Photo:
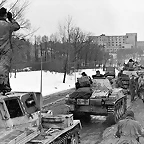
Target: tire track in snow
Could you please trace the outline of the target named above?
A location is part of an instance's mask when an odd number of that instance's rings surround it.
[[[64,101],[66,95],[71,93],[76,89],[74,88],[66,90],[63,91],[48,95],[48,96],[43,97],[43,108],[45,109],[46,107],[46,109],[61,102],[62,101]]]

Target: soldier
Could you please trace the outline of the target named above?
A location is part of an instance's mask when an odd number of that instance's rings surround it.
[[[138,79],[138,86],[139,88],[143,86],[144,86],[144,78],[142,74],[141,74],[139,78]]]
[[[144,103],[144,98],[143,100],[144,96],[143,97],[139,94],[141,94],[141,91],[143,95],[144,87],[144,79],[143,74],[141,74],[137,81],[138,81],[137,84],[138,82],[137,87],[137,89],[138,97],[142,99]]]
[[[129,86],[131,98],[131,102],[133,102],[135,97],[136,85],[135,76],[133,74],[130,78],[130,81]]]
[[[9,82],[9,77],[10,67],[12,56],[12,50],[13,52],[11,42],[12,32],[19,30],[20,28],[19,24],[12,18],[12,13],[8,12],[7,11],[3,6],[1,9],[0,7],[0,73],[1,77],[5,77],[2,79],[5,81],[1,82],[1,84],[6,82],[8,83],[4,85],[6,86],[4,87],[9,87],[8,89],[10,89],[10,85],[8,82]]]
[[[139,138],[142,137],[144,137],[144,135],[142,131],[142,128],[139,122],[135,120],[134,116],[134,112],[132,111],[127,111],[126,116],[126,118],[122,120],[121,119],[118,123],[117,129],[116,136],[117,137],[121,139],[117,142],[119,143],[123,141],[124,139],[126,143],[127,142],[132,139],[133,139],[133,143],[135,143],[139,142]]]
[[[128,65],[129,69],[133,69],[134,67],[134,62],[131,58],[128,63]]]
[[[97,77],[103,77],[105,76],[101,74],[99,70],[97,70],[96,73],[96,75],[92,75],[92,77],[93,79]]]
[[[81,75],[83,76],[81,77],[87,77],[89,80],[91,85],[92,83],[92,81],[90,76],[86,76],[88,75],[84,72],[83,71]]]
[[[83,87],[90,87],[90,86],[92,83],[91,77],[90,76],[86,76],[88,75],[84,72],[83,71],[81,75],[83,76],[80,78],[78,78],[76,84],[75,82],[76,89]]]
[[[88,75],[84,72],[81,73],[82,77],[84,77]]]

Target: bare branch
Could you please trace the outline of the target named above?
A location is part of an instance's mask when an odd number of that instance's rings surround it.
[[[19,0],[17,0],[8,11],[10,11],[15,7]]]
[[[0,3],[0,7],[1,7],[8,1],[6,0],[2,0]]]
[[[19,23],[21,28],[28,29],[32,28],[31,27],[29,20],[25,19],[24,14],[25,11],[29,4],[28,0],[24,0],[26,1],[22,4],[21,5],[20,0],[18,0],[13,4],[12,5],[10,9],[13,15],[13,18]]]

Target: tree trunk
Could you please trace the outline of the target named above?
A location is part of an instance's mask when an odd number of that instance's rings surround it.
[[[16,78],[16,70],[15,68],[15,73],[14,78]]]
[[[65,83],[66,75],[66,70],[64,73],[63,83]]]
[[[65,83],[67,71],[67,66],[68,68],[67,64],[68,66],[68,53],[67,55],[64,66],[64,72],[63,83]]]
[[[85,60],[85,67],[87,67],[87,55],[86,53]]]
[[[65,62],[64,71],[63,83],[65,83],[66,76],[67,70],[67,62]]]

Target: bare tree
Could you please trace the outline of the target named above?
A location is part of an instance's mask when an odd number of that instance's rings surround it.
[[[43,37],[42,35],[41,42],[42,44],[41,45],[44,52],[43,56],[44,54],[44,61],[47,61],[48,59],[48,44],[49,40],[48,36],[44,35]]]
[[[71,46],[71,34],[73,30],[73,23],[71,15],[70,17],[69,15],[65,21],[65,24],[63,25],[59,25],[59,30],[61,41],[62,42],[65,49],[65,53],[64,68],[64,72],[63,83],[65,83],[66,76],[68,69],[69,54],[69,50]]]
[[[89,38],[90,33],[86,33],[82,31],[79,27],[74,27],[71,36],[72,41],[71,39],[71,44],[73,48],[74,56],[74,62],[78,62],[80,59],[80,53],[85,47],[85,54],[86,58],[85,56],[85,61],[87,61],[88,54],[88,50],[91,42],[90,36]],[[77,65],[79,65],[78,63]]]

